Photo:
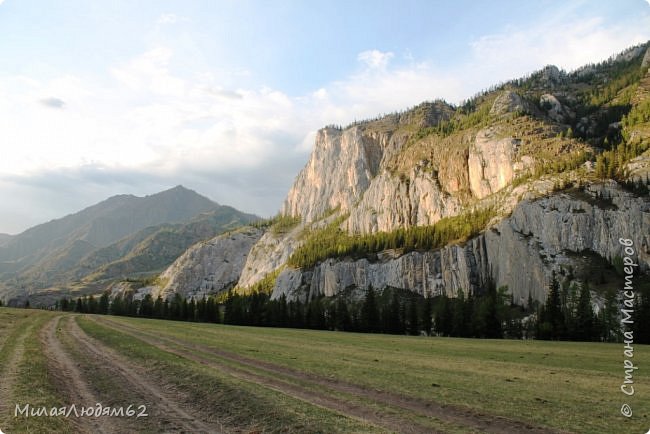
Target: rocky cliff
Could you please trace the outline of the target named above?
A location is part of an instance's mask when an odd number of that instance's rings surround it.
[[[649,98],[650,81],[647,74],[648,46],[643,44],[601,64],[588,66],[570,74],[552,66],[478,97],[457,108],[441,102],[424,104],[408,111],[342,128],[330,127],[319,131],[309,162],[299,174],[282,207],[282,214],[301,217],[301,225],[282,235],[266,233],[250,253],[238,286],[249,287],[280,268],[272,296],[311,297],[320,294],[330,296],[348,287],[399,287],[425,294],[457,294],[459,290],[480,291],[488,281],[507,286],[520,303],[530,295],[543,301],[553,271],[574,279],[576,271],[611,263],[620,253],[618,238],[632,238],[638,247],[640,272],[648,272],[648,196],[627,192],[617,184],[594,177],[594,156],[602,153],[610,140],[620,140],[622,122],[612,123],[612,119],[622,119],[621,102],[630,100],[632,107],[642,107]],[[486,207],[497,208],[499,217],[492,222],[492,227],[476,238],[434,251],[386,252],[360,259],[326,259],[310,269],[282,268],[294,250],[306,240],[315,227],[323,227],[323,217],[338,216],[341,230],[354,234],[372,234],[416,226],[434,225],[443,218]],[[637,181],[646,181],[650,159],[647,152],[628,163],[626,171]],[[641,116],[641,124],[631,127],[629,121],[625,132],[643,148],[649,128]]]
[[[491,278],[498,286],[507,285],[516,302],[524,304],[530,294],[536,300],[544,300],[553,271],[563,276],[585,267],[584,261],[602,258],[604,264],[623,254],[618,237],[633,239],[638,256],[639,274],[650,271],[650,200],[626,192],[614,183],[605,183],[572,190],[531,201],[522,201],[510,216],[479,236],[461,245],[454,245],[432,251],[412,252],[402,255],[397,252],[384,252],[373,259],[347,260],[328,259],[311,269],[286,269],[279,275],[273,293],[273,297],[308,298],[320,295],[332,296],[344,289],[352,287],[365,289],[370,285],[377,289],[388,287],[405,288],[424,295],[446,294],[454,297],[460,290],[473,292],[482,290]]]
[[[376,175],[382,155],[381,145],[370,137],[364,136],[360,128],[354,127],[343,131],[335,128],[326,128],[319,131],[316,138],[316,147],[307,165],[299,175],[288,194],[283,210],[285,214],[302,216],[306,221],[316,220],[330,209],[338,207],[347,210],[352,207],[368,187],[372,178]]]
[[[338,209],[345,212],[357,207],[358,202],[370,187],[374,178],[385,169],[386,163],[401,151],[415,128],[425,128],[434,126],[449,118],[454,111],[448,104],[440,102],[422,104],[403,114],[390,115],[372,122],[366,122],[343,129],[331,127],[320,130],[317,135],[314,150],[307,164],[297,177],[285,200],[282,210],[283,214],[299,216],[307,223],[318,219],[332,209]]]
[[[522,98],[487,98],[484,103],[492,114],[485,115],[494,124],[486,127],[482,122],[443,137],[431,133],[414,141],[414,132],[424,130],[416,125],[406,125],[389,118],[352,126],[344,130],[329,128],[321,130],[317,137],[314,150],[305,168],[298,176],[283,206],[283,213],[301,217],[302,224],[292,232],[280,236],[267,233],[253,249],[237,286],[249,287],[283,265],[305,238],[305,234],[325,216],[332,214],[346,216],[341,227],[349,232],[362,234],[385,232],[405,227],[431,225],[443,218],[458,215],[471,206],[486,206],[494,203],[493,195],[501,191],[517,177],[531,172],[536,163],[555,158],[561,153],[584,152],[585,145],[568,138],[557,139],[557,126],[524,116],[518,110]],[[448,119],[444,116],[430,116],[424,128],[425,133]],[[511,200],[502,200],[508,211],[516,204],[519,190]],[[551,182],[541,193],[553,187]]]
[[[485,92],[456,107],[440,101],[424,103],[408,110],[344,127],[329,126],[319,131],[308,163],[298,175],[283,204],[280,217],[264,233],[252,228],[193,246],[160,276],[161,287],[153,289],[154,294],[196,296],[224,291],[235,286],[244,291],[263,281],[264,290],[272,286],[272,298],[309,299],[323,295],[332,297],[342,291],[394,287],[427,295],[483,292],[489,283],[508,287],[514,301],[522,305],[531,297],[542,302],[554,273],[565,283],[588,281],[596,291],[613,289],[617,283],[613,266],[621,255],[620,237],[634,240],[639,274],[647,277],[650,272],[650,200],[645,189],[650,171],[650,105],[650,81],[647,43],[597,65],[590,65],[569,74],[553,66]],[[468,226],[467,217],[477,210],[488,216],[482,231],[444,239],[447,246],[435,249],[383,250],[364,247],[350,253],[342,243],[354,239],[375,241],[413,228],[441,224]],[[304,246],[316,250],[322,240],[318,236],[339,237],[313,262],[291,262],[292,254]]]
[[[252,246],[262,237],[262,230],[251,227],[246,227],[239,230],[217,236],[209,240],[195,244],[183,254],[161,274],[159,280],[163,283],[152,291],[153,298],[160,296],[167,298],[170,294],[178,293],[187,298],[193,297],[198,298],[226,291],[234,287],[238,281]]]

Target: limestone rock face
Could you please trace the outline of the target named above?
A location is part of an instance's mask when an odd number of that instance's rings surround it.
[[[470,188],[475,197],[480,199],[498,191],[511,182],[515,175],[515,161],[520,144],[519,140],[512,138],[497,139],[494,130],[487,128],[477,134],[475,142],[470,148],[468,164]]]
[[[278,278],[273,293],[274,298],[286,295],[289,299],[313,297],[320,294],[331,296],[351,286],[365,289],[370,285],[380,290],[388,286],[408,289],[426,295],[446,294],[453,297],[460,291],[479,291],[491,277],[498,286],[507,285],[516,302],[524,304],[530,293],[535,300],[544,301],[553,271],[562,274],[570,265],[577,266],[584,252],[592,252],[607,259],[623,255],[618,236],[633,239],[640,273],[650,271],[650,200],[646,197],[636,197],[622,190],[615,184],[593,185],[584,191],[557,194],[538,200],[521,202],[510,217],[463,245],[455,245],[432,251],[412,252],[402,255],[397,252],[384,252],[373,259],[349,260],[327,259],[311,269],[285,269]]]
[[[571,119],[575,117],[575,113],[574,113],[562,105],[558,99],[554,95],[550,94],[543,94],[540,98],[540,105],[546,108],[546,112],[548,116],[556,122],[565,123]]]
[[[239,279],[252,246],[262,237],[262,230],[255,228],[247,227],[235,232],[223,234],[204,242],[200,242],[189,249],[161,274],[160,280],[165,283],[164,287],[154,289],[152,293],[155,299],[159,294],[164,298],[174,293],[178,293],[185,297],[194,297],[199,298],[211,294],[215,294],[226,291],[235,286]]]
[[[377,181],[378,185],[372,186],[377,175],[386,175],[386,163],[401,151],[415,128],[424,128],[439,124],[443,120],[449,119],[455,111],[446,103],[438,101],[422,104],[405,113],[388,115],[380,119],[349,127],[343,130],[331,127],[321,129],[317,134],[314,149],[307,164],[299,174],[288,194],[282,208],[282,214],[301,217],[304,224],[321,218],[328,211],[339,207],[342,212],[352,211],[369,189],[382,190],[390,180],[385,177]]]
[[[490,111],[491,114],[500,115],[517,111],[524,112],[528,112],[530,109],[528,104],[517,93],[510,91],[503,91],[495,100]]]
[[[347,216],[339,227],[352,234],[366,234],[431,224],[476,208],[493,207],[501,218],[516,209],[534,221],[534,217],[553,213],[540,207],[543,201],[529,202],[543,195],[572,204],[582,211],[564,213],[554,221],[535,227],[534,232],[520,235],[527,226],[518,224],[523,217],[516,213],[463,246],[452,246],[432,252],[420,252],[355,261],[327,260],[309,270],[283,269],[275,287],[276,294],[332,294],[350,285],[401,286],[421,292],[442,291],[453,295],[459,290],[478,290],[493,276],[500,285],[507,284],[516,295],[526,298],[529,291],[535,291],[534,297],[542,299],[551,271],[570,265],[574,259],[562,250],[579,254],[580,250],[568,237],[593,232],[595,224],[604,231],[615,226],[628,216],[611,208],[597,206],[598,200],[562,196],[552,192],[571,183],[584,183],[583,173],[573,170],[530,177],[513,186],[513,181],[534,169],[550,167],[555,160],[589,151],[590,145],[573,139],[564,140],[557,135],[570,123],[579,134],[595,135],[598,125],[593,117],[577,118],[571,107],[579,101],[572,84],[575,77],[549,65],[526,80],[531,90],[502,90],[481,100],[481,110],[465,118],[460,110],[441,103],[431,103],[342,129],[329,127],[319,131],[310,160],[298,176],[283,205],[282,213],[301,217],[304,229],[321,223],[328,211],[338,209],[337,216]],[[266,234],[250,253],[239,283],[243,287],[248,287],[282,266],[305,238],[296,233],[279,236]],[[601,240],[587,248],[610,260],[615,248]],[[574,226],[570,231],[557,235],[559,242],[548,238],[548,234],[560,229],[566,220]],[[640,176],[646,164],[639,160],[638,167],[632,167],[634,176]],[[624,201],[624,193],[610,186],[608,192]],[[529,98],[539,98],[543,111]],[[440,123],[454,115],[454,123]]]
[[[647,57],[647,51],[643,45],[639,45],[628,49],[623,52],[619,54],[615,57],[615,61],[629,61],[639,57],[640,56],[645,53]]]
[[[345,223],[346,229],[352,233],[371,233],[379,231],[390,231],[400,227],[408,226],[433,224],[444,217],[459,214],[461,207],[460,201],[442,190],[437,179],[425,171],[414,169],[403,181],[385,172],[374,179],[359,203],[351,212],[350,216]]]
[[[293,251],[297,248],[300,243],[298,236],[304,226],[300,225],[287,234],[283,235],[275,235],[270,231],[265,233],[250,250],[242,269],[241,274],[238,280],[237,286],[244,288],[250,287],[270,273],[284,265]]]
[[[283,205],[283,214],[301,216],[307,223],[323,215],[326,211],[340,206],[342,210],[349,210],[368,187],[372,178],[376,175],[382,156],[382,148],[376,140],[362,134],[361,128],[353,127],[342,131],[334,128],[321,129],[317,135],[315,147],[310,159],[305,168],[300,172]]]
[[[650,151],[646,151],[645,153],[633,159],[629,162],[627,166],[629,171],[629,175],[632,180],[637,181],[644,181],[650,178]]]

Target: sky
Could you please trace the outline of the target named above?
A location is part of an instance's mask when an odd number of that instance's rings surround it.
[[[588,1],[480,1],[388,0],[321,1],[77,0],[0,0],[0,233],[15,234],[37,224],[67,215],[117,194],[148,195],[182,184],[220,203],[267,217],[276,213],[298,172],[307,163],[317,129],[329,124],[343,124],[406,108],[441,97],[455,104],[496,83],[528,74],[551,63],[568,70],[605,59],[627,47],[650,40],[650,0]]]

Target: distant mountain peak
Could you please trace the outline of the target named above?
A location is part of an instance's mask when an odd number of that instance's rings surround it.
[[[218,207],[222,205],[205,196],[180,184],[172,188],[147,196],[143,199],[150,200],[170,200],[168,199],[177,200],[190,201],[198,203],[210,203],[214,207]]]
[[[163,191],[157,194],[174,192],[183,193],[193,193],[198,194],[197,192],[184,186],[180,184],[168,189]]]

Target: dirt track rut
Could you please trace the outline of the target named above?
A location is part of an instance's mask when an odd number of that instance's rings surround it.
[[[60,323],[60,317],[55,317],[45,326],[41,333],[41,338],[46,356],[48,360],[48,369],[58,390],[65,397],[64,402],[69,405],[92,407],[99,402],[96,396],[84,380],[82,374],[75,363],[64,349],[56,334],[57,329]],[[110,418],[80,417],[71,419],[77,431],[89,433],[116,433],[116,427]]]
[[[226,432],[223,426],[217,422],[205,422],[211,419],[210,415],[201,413],[189,408],[183,403],[177,399],[178,395],[172,391],[164,390],[157,385],[154,380],[150,380],[147,373],[143,369],[128,362],[114,351],[83,332],[74,320],[70,320],[68,331],[81,350],[102,363],[104,367],[113,375],[119,377],[134,390],[151,402],[155,408],[147,408],[150,416],[154,413],[163,418],[166,425],[165,431],[172,432],[203,433],[219,433]]]
[[[293,396],[390,429],[397,432],[432,432],[431,428],[425,428],[410,422],[375,414],[368,415],[363,406],[353,406],[346,401],[342,407],[340,400],[334,399],[326,394],[316,393],[309,389],[282,381],[281,377],[291,380],[318,386],[349,394],[390,406],[408,410],[419,415],[433,418],[488,433],[555,433],[556,431],[496,416],[483,414],[470,410],[405,396],[303,372],[271,363],[253,359],[230,352],[183,341],[172,337],[153,335],[117,322],[103,318],[95,318],[98,322],[131,335],[161,349],[228,372],[235,376],[275,389]],[[225,365],[217,359],[205,357],[210,355],[273,375],[273,379],[263,375],[255,374]]]
[[[2,379],[0,383],[0,415],[4,417],[9,414],[13,414],[12,404],[10,401],[12,395],[15,382],[18,372],[19,366],[23,358],[24,350],[24,345],[26,337],[31,331],[32,325],[25,328],[16,340],[13,351],[5,366],[0,368],[0,375]],[[5,341],[2,347],[2,351],[6,350],[4,346],[7,342]]]

